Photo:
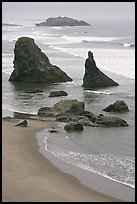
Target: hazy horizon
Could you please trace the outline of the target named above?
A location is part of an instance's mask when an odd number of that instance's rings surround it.
[[[135,2],[2,2],[2,22],[5,23],[10,23],[8,22],[14,23],[27,19],[35,19],[36,21],[45,20],[50,17],[66,16],[80,20],[85,20],[92,19],[92,21],[99,20],[109,20],[134,21],[135,19]]]

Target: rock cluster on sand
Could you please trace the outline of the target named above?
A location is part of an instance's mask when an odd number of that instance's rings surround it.
[[[97,88],[113,86],[117,86],[119,85],[118,83],[114,81],[110,78],[97,68],[96,63],[94,59],[93,54],[90,50],[88,53],[88,58],[86,59],[85,66],[85,72],[83,80],[83,84],[82,86],[86,88]]]
[[[9,81],[15,82],[43,82],[47,83],[60,82],[72,81],[72,79],[63,71],[58,67],[54,65],[51,64],[49,59],[48,58],[35,43],[33,39],[31,38],[26,37],[22,37],[17,40],[15,45],[14,54],[15,54],[13,64],[14,62],[14,69],[9,79]]]
[[[47,22],[36,23],[36,26],[89,26],[91,25],[84,21],[79,21],[75,19],[67,17],[52,17],[50,18],[49,18],[45,21]]]

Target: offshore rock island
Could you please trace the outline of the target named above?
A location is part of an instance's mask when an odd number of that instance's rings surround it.
[[[15,54],[13,63],[14,65],[14,69],[9,79],[9,81],[16,82],[43,82],[48,83],[61,82],[72,81],[72,79],[63,71],[58,67],[56,65],[52,65],[50,62],[49,58],[43,53],[39,47],[35,44],[34,39],[26,37],[20,37],[16,42],[15,44],[14,53]]]
[[[79,21],[75,19],[67,17],[50,17],[52,18],[48,18],[45,22],[37,23],[36,22],[36,26],[92,26],[86,22],[81,20],[82,21]]]

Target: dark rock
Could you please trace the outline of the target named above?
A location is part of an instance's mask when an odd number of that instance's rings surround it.
[[[92,126],[92,124],[88,117],[84,116],[75,115],[69,114],[70,115],[65,115],[57,116],[55,120],[61,122],[66,122],[67,123],[72,122],[76,122],[83,125],[84,126]]]
[[[45,21],[47,22],[36,23],[36,26],[89,26],[91,25],[84,21],[79,21],[75,19],[67,17],[55,17],[53,18],[49,18]]]
[[[76,114],[85,110],[85,103],[80,101],[78,101],[74,99],[70,99],[68,100],[61,100],[54,105],[53,108],[55,111],[62,113],[71,113]]]
[[[15,55],[13,63],[14,63],[14,69],[9,79],[9,81],[15,82],[43,82],[48,83],[61,82],[72,81],[72,79],[63,71],[58,67],[54,65],[51,64],[48,58],[35,43],[33,39],[32,38],[24,37],[20,37],[16,42],[14,52]]]
[[[50,92],[49,98],[50,97],[54,97],[63,96],[67,96],[68,94],[64,91],[54,91]]]
[[[54,129],[47,131],[51,133],[56,133],[56,134],[60,131],[58,131]]]
[[[93,122],[92,124],[88,117],[84,116],[81,116],[78,121],[78,123],[82,124],[84,126],[92,126],[93,124]]]
[[[109,106],[104,109],[103,110],[103,111],[110,112],[117,112],[121,113],[129,111],[129,109],[126,103],[124,102],[126,101],[121,100],[119,100],[114,103],[109,105]]]
[[[83,80],[83,84],[82,86],[86,88],[97,88],[113,86],[117,86],[119,85],[118,83],[114,81],[102,72],[97,68],[96,63],[94,60],[93,54],[90,50],[88,53],[88,58],[86,59],[85,66],[85,72]]]
[[[38,111],[38,116],[51,117],[53,117],[55,115],[52,110],[52,108],[48,107],[41,107]]]
[[[60,115],[62,116],[56,116],[56,119],[54,120],[61,122],[66,122],[66,123],[70,121],[70,117],[65,115]]]
[[[127,122],[124,120],[118,117],[109,117],[103,116],[102,114],[97,117],[95,122],[94,123],[96,126],[101,127],[118,127],[125,126],[129,126]]]
[[[83,111],[85,112],[81,112],[81,113],[77,115],[86,116],[88,118],[90,118],[88,119],[94,123],[96,119],[97,116],[93,113],[88,111]]]
[[[46,117],[48,113],[48,117],[49,115],[50,114],[52,115],[50,116],[55,116],[59,114],[64,114],[62,115],[69,114],[78,114],[79,112],[83,112],[85,108],[85,106],[84,102],[78,101],[74,99],[71,99],[67,100],[61,100],[58,102],[52,107],[43,107],[38,110],[38,115],[40,116],[44,116]]]
[[[25,89],[24,92],[27,93],[39,93],[43,92],[43,89],[39,88],[31,88],[33,89],[28,88],[30,89]]]
[[[27,120],[23,120],[23,121],[19,123],[16,125],[14,126],[27,127],[28,125],[28,124]]]
[[[67,132],[72,131],[77,131],[75,130],[79,131],[82,131],[83,129],[83,128],[82,124],[74,122],[71,122],[67,124],[64,126],[64,128]]]

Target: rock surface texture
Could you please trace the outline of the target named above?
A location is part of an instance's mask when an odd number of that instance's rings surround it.
[[[48,18],[45,22],[37,23],[36,26],[89,26],[91,25],[86,22],[84,21],[79,21],[75,19],[67,17],[56,17],[54,18]]]
[[[33,39],[32,38],[24,37],[20,37],[16,42],[14,50],[14,62],[13,60],[14,65],[14,69],[9,79],[9,81],[15,82],[43,82],[47,83],[60,82],[72,81],[72,79],[63,71],[58,67],[54,65],[51,64],[49,59],[48,58],[35,43]]]
[[[69,95],[64,91],[51,91],[49,97],[54,97],[65,96]]]
[[[86,59],[85,66],[85,73],[83,79],[83,84],[82,86],[86,88],[97,88],[113,86],[117,86],[119,85],[118,83],[114,81],[110,78],[97,68],[96,63],[94,59],[93,54],[90,50],[88,53],[88,58]]]
[[[117,100],[115,103],[111,104],[107,107],[104,109],[103,110],[103,111],[110,112],[120,112],[118,113],[128,112],[129,110],[128,106],[125,101],[121,100]]]

